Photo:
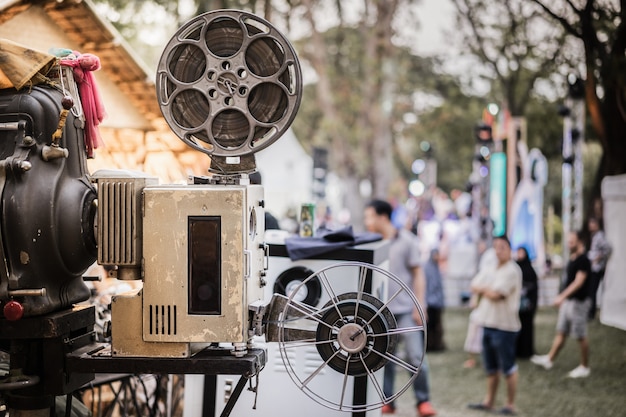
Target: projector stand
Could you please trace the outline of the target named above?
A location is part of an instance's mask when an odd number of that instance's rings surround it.
[[[0,347],[11,352],[11,374],[0,381],[0,394],[8,394],[9,407],[20,416],[37,417],[50,416],[48,412],[54,401],[55,396],[70,394],[84,386],[94,379],[94,374],[201,374],[212,377],[219,375],[241,375],[239,380],[221,415],[225,417],[229,416],[247,381],[262,370],[266,362],[266,354],[264,349],[248,349],[248,353],[242,357],[232,356],[229,349],[209,347],[188,358],[112,357],[110,343],[93,343],[94,306],[75,308],[39,317],[27,318],[12,322],[4,319],[0,320]]]

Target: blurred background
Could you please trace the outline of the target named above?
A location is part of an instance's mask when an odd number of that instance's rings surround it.
[[[155,65],[174,31],[192,16],[214,9],[231,8],[248,10],[268,20],[289,37],[302,63],[305,87],[298,115],[290,130],[276,145],[255,155],[266,192],[267,207],[288,233],[295,233],[300,204],[313,201],[317,207],[316,225],[330,228],[348,224],[362,231],[362,208],[368,200],[381,197],[395,204],[394,222],[422,236],[425,255],[433,246],[441,249],[449,303],[456,304],[492,236],[506,232],[515,246],[527,246],[540,277],[558,277],[567,251],[562,238],[570,230],[585,229],[587,217],[604,218],[602,179],[626,173],[626,41],[623,3],[616,0],[504,0],[243,0],[27,1],[1,0],[0,36],[40,49],[66,47],[96,54],[102,61],[102,70],[96,73],[109,115],[100,126],[105,145],[89,163],[92,171],[101,168],[137,169],[160,177],[163,182],[184,182],[189,174],[206,174],[208,158],[186,147],[166,128],[154,94]],[[607,233],[616,253],[623,250],[621,241]],[[619,298],[617,314],[626,310],[626,300]],[[22,30],[36,22],[38,31]],[[605,229],[619,230],[623,222]]]

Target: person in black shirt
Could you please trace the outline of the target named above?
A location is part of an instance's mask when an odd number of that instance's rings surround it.
[[[547,355],[536,355],[530,358],[532,362],[547,369],[552,368],[553,362],[563,346],[568,335],[572,335],[579,341],[581,356],[581,362],[579,366],[567,374],[571,378],[583,378],[589,376],[590,372],[589,363],[589,347],[587,337],[587,318],[591,304],[589,278],[591,271],[591,264],[585,253],[581,232],[570,232],[568,239],[568,245],[570,252],[570,259],[567,265],[565,287],[556,298],[554,304],[559,307],[559,314],[557,322],[557,333],[553,341],[551,349]]]
[[[520,302],[520,306],[519,315],[521,323],[521,329],[517,339],[517,346],[516,353],[517,357],[528,359],[534,355],[534,319],[537,308],[538,298],[538,280],[537,275],[533,267],[526,248],[520,246],[517,250],[517,263],[522,271],[522,296]]]

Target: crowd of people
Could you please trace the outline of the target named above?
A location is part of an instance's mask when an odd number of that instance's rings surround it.
[[[425,341],[414,335],[398,344],[405,349],[404,355],[411,364],[422,368],[413,382],[413,392],[418,417],[436,416],[437,412],[431,402],[429,383],[430,370],[425,353],[438,352],[446,349],[443,315],[446,305],[444,286],[445,280],[460,270],[469,275],[468,303],[470,310],[464,349],[469,356],[461,366],[471,369],[481,363],[486,375],[486,394],[482,400],[468,405],[470,409],[494,412],[504,415],[516,415],[515,398],[518,382],[517,360],[523,359],[549,370],[568,337],[576,338],[580,347],[580,365],[567,374],[571,378],[583,378],[590,375],[587,321],[596,317],[596,296],[611,249],[604,235],[601,219],[589,218],[586,230],[588,234],[573,232],[566,238],[570,255],[567,263],[560,292],[552,302],[559,310],[556,332],[550,351],[543,356],[535,353],[534,319],[539,305],[539,277],[526,246],[512,247],[508,236],[487,236],[479,230],[481,223],[471,218],[471,196],[456,189],[449,195],[436,189],[428,198],[403,204],[394,201],[372,200],[364,207],[363,218],[366,231],[379,233],[390,242],[389,262],[391,271],[412,289],[425,311],[427,336]],[[420,325],[418,316],[403,300],[393,300],[389,307],[400,326]],[[383,391],[388,396],[392,395],[397,366],[389,362],[384,368]],[[450,254],[458,247],[471,248],[476,257],[468,256],[460,262],[451,259]],[[502,406],[496,407],[497,389],[501,378],[505,380],[506,398]],[[382,414],[395,414],[395,404],[391,402],[383,407]],[[475,264],[475,269],[468,268],[468,264]]]
[[[587,252],[583,232],[571,232],[567,241],[570,257],[567,264],[561,290],[552,303],[560,309],[555,337],[550,350],[546,355],[537,355],[535,351],[534,319],[539,303],[539,279],[525,246],[513,248],[507,236],[493,236],[491,245],[482,252],[476,274],[471,281],[469,303],[471,310],[464,348],[469,355],[462,367],[475,367],[481,361],[487,378],[485,397],[479,402],[468,404],[468,408],[508,415],[516,415],[515,398],[518,382],[517,359],[529,359],[534,363],[549,370],[569,335],[580,344],[580,365],[567,374],[571,378],[583,378],[590,375],[587,322],[595,317],[596,311],[595,297],[611,250],[602,231],[600,219],[591,218],[588,224],[590,246]],[[417,299],[425,306],[427,321],[427,344],[419,340],[404,341],[407,358],[419,358],[425,352],[445,351],[443,313],[446,306],[443,287],[446,265],[441,253],[442,240],[431,239],[427,245],[420,243],[419,229],[400,214],[387,201],[375,200],[366,205],[364,217],[367,230],[380,233],[391,241],[390,258],[390,270],[402,278],[409,287],[415,288]],[[413,385],[418,417],[435,416],[436,412],[430,401],[428,378],[431,371],[424,355],[422,371]],[[395,375],[394,364],[388,363],[384,372],[384,392],[392,392]],[[506,398],[502,406],[496,407],[497,390],[501,377],[505,380]],[[390,309],[399,321],[414,320],[416,316],[407,311]],[[396,406],[392,403],[383,407],[383,414],[393,414]],[[423,254],[425,247],[429,252],[427,257]]]

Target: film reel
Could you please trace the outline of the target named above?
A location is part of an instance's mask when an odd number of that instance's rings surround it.
[[[186,23],[177,31],[166,46],[158,64],[156,84],[158,101],[163,115],[173,132],[189,146],[207,154],[221,157],[242,156],[255,153],[274,143],[288,129],[296,114],[302,97],[302,79],[301,70],[295,51],[285,37],[267,21],[255,15],[240,10],[218,10],[199,15]]]
[[[284,271],[277,277],[273,288],[273,292],[283,295],[294,294],[294,289],[299,288],[295,294],[294,299],[298,302],[313,306],[319,302],[322,292],[321,283],[317,280],[308,280],[306,285],[301,286],[302,281],[314,273],[313,271],[303,266],[295,266]]]
[[[411,387],[420,370],[423,359],[423,353],[418,365],[411,364],[395,353],[398,336],[413,333],[426,338],[426,326],[399,327],[393,315],[387,307],[390,302],[400,296],[410,299],[418,312],[422,323],[426,323],[424,313],[412,290],[391,273],[374,265],[358,262],[342,262],[322,269],[308,277],[283,300],[277,323],[279,351],[288,373],[295,384],[313,400],[333,410],[359,412],[373,410],[391,402]],[[390,394],[384,393],[380,374],[374,375],[388,362],[394,363],[398,368],[408,371],[409,379]],[[298,301],[300,287],[305,287],[310,280],[318,280],[328,301],[319,308]],[[353,403],[352,394],[347,391],[356,385],[356,378],[366,379],[376,393],[360,403]],[[323,360],[316,369],[299,366],[294,358],[306,356],[307,351],[315,349]],[[341,389],[329,391],[324,373],[331,370],[343,374]],[[356,268],[358,279],[354,291],[338,294],[338,288],[345,288],[346,282],[354,276]]]

